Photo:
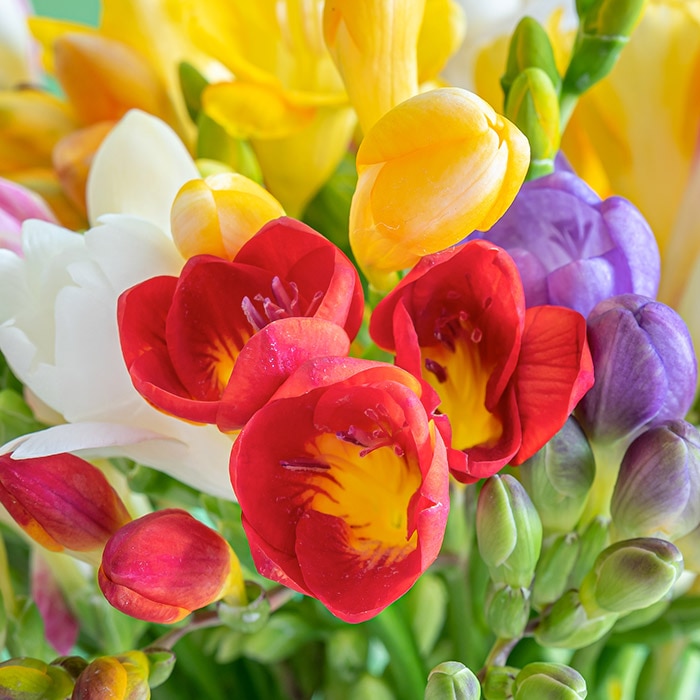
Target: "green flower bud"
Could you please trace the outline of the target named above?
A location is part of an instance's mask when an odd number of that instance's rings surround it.
[[[513,686],[515,678],[520,669],[514,667],[504,666],[492,666],[487,668],[482,687],[485,700],[511,700],[513,696]]]
[[[562,92],[567,94],[580,95],[607,75],[614,65],[631,32],[641,15],[645,0],[596,0],[588,5],[581,23],[570,63],[564,78]]]
[[[611,629],[618,617],[616,613],[605,613],[595,616],[589,616],[581,601],[578,591],[568,590],[546,613],[542,621],[534,632],[534,636],[539,645],[560,648],[578,649],[589,645],[600,639]]]
[[[579,536],[580,549],[578,558],[569,578],[568,588],[579,588],[581,582],[586,574],[591,570],[597,557],[608,543],[609,529],[609,520],[601,517],[596,517]]]
[[[542,539],[542,528],[539,516],[522,485],[511,475],[489,477],[483,486],[477,503],[476,526],[479,553],[488,567],[492,580],[497,583],[504,583],[514,588],[529,588],[540,552]]]
[[[346,683],[354,683],[366,668],[369,649],[369,641],[366,635],[360,629],[352,627],[343,627],[334,632],[328,639],[326,647],[326,658],[329,669],[334,676]]]
[[[15,700],[63,700],[71,695],[73,687],[73,680],[69,673],[62,667],[47,664],[37,659],[24,657],[11,659],[0,664],[0,697]]]
[[[531,153],[531,162],[528,174],[529,179],[541,176],[553,171],[553,160],[559,148],[561,139],[560,126],[559,98],[557,89],[545,71],[539,68],[533,67],[526,69],[517,76],[509,90],[505,105],[505,115],[528,137]]]
[[[530,591],[526,588],[512,588],[508,585],[490,583],[485,606],[487,623],[492,632],[498,637],[510,639],[521,636],[528,621],[530,610]]]
[[[371,675],[366,673],[356,682],[353,685],[346,696],[347,700],[394,700],[395,696],[384,681]]]
[[[535,662],[525,666],[515,678],[514,687],[514,700],[540,700],[545,697],[549,700],[580,700],[587,697],[586,681],[576,670],[563,664],[553,663]]]
[[[669,591],[682,571],[683,561],[681,554],[673,544],[664,540],[652,538],[639,538],[615,543],[604,550],[597,558],[593,568],[582,582],[580,593],[581,601],[589,612],[611,612],[621,614],[648,607],[663,598]]]
[[[478,679],[472,671],[461,663],[449,660],[438,665],[430,672],[425,693],[425,700],[478,700],[481,696],[481,689]]]
[[[244,585],[245,595],[242,605],[229,604],[225,599],[216,604],[221,621],[235,631],[251,634],[263,628],[266,624],[270,615],[270,604],[264,590],[254,582],[246,581]]]
[[[546,31],[533,17],[524,17],[517,26],[511,38],[505,73],[501,79],[501,85],[507,99],[511,87],[516,78],[525,70],[532,67],[541,69],[545,72],[554,86],[558,89],[561,82],[561,78],[558,72],[552,46]]]
[[[532,603],[538,610],[555,601],[567,590],[569,577],[579,555],[580,549],[580,543],[577,533],[570,533],[565,535],[560,535],[547,544],[538,562],[532,589]]]
[[[545,533],[553,532],[564,533],[572,531],[579,520],[595,477],[595,462],[593,453],[584,433],[575,419],[570,418],[556,435],[540,450],[520,466],[519,470],[520,477],[540,516]]]
[[[173,671],[176,659],[174,652],[170,650],[151,647],[143,650],[148,659],[149,669],[148,683],[151,689],[157,687],[167,681]]]

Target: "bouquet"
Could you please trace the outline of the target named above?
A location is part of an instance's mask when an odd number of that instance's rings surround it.
[[[693,698],[700,686],[700,436],[696,408],[699,269],[700,3],[696,0],[580,0],[557,7],[552,2],[474,3],[451,0],[283,0],[275,2],[103,0],[96,27],[33,15],[24,0],[8,0],[0,9],[0,448],[0,697],[27,700],[179,698],[370,699]]]

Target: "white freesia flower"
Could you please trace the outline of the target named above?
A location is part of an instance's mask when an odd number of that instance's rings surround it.
[[[167,473],[202,490],[233,499],[227,468],[232,440],[212,426],[198,426],[168,416],[151,407],[134,389],[121,355],[116,315],[117,299],[125,289],[156,275],[178,275],[184,263],[170,236],[168,220],[171,203],[180,186],[198,175],[195,165],[171,129],[157,118],[131,111],[109,135],[95,158],[95,170],[91,173],[89,202],[93,226],[83,236],[46,222],[26,221],[22,232],[23,258],[0,249],[0,348],[15,374],[37,398],[62,415],[68,423],[17,439],[1,449],[22,458],[71,451],[86,457],[122,455]]]
[[[1,0],[0,5],[0,89],[11,88],[24,83],[37,82],[39,75],[39,67],[37,54],[27,24],[27,18],[30,13],[30,7],[27,0]]]

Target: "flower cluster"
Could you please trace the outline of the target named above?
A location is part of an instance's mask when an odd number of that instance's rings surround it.
[[[591,120],[589,100],[615,82],[608,76],[634,31],[669,3],[589,1],[544,26],[530,16],[508,30],[512,36],[499,68],[502,99],[446,83],[465,32],[465,12],[455,0],[264,0],[256,3],[104,0],[96,28],[32,16],[22,0],[12,0],[0,12],[0,438],[0,495],[10,547],[31,550],[32,583],[27,585],[59,659],[19,640],[33,638],[0,547],[0,599],[7,612],[9,661],[0,664],[0,695],[89,698],[107,688],[113,697],[146,698],[172,671],[172,647],[188,633],[216,626],[203,649],[220,660],[245,659],[271,667],[294,658],[274,679],[295,677],[288,696],[369,697],[495,698],[586,697],[585,672],[599,664],[598,691],[623,672],[596,657],[613,634],[613,648],[664,632],[686,602],[678,577],[700,575],[700,434],[692,419],[699,371],[691,332],[668,295],[667,264],[677,254],[644,201],[602,186],[579,128]],[[276,695],[245,670],[240,695]],[[588,660],[548,654],[542,648],[577,650],[595,644]],[[478,82],[490,57],[505,48],[498,41],[475,61]],[[310,643],[324,661],[315,669],[299,661]],[[113,635],[103,643],[95,621],[105,616]],[[184,622],[159,636],[150,626]],[[696,99],[687,121],[697,131]]]

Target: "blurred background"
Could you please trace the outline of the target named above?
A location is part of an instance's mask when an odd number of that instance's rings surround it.
[[[36,14],[79,22],[93,25],[97,25],[99,17],[100,0],[30,0]]]

